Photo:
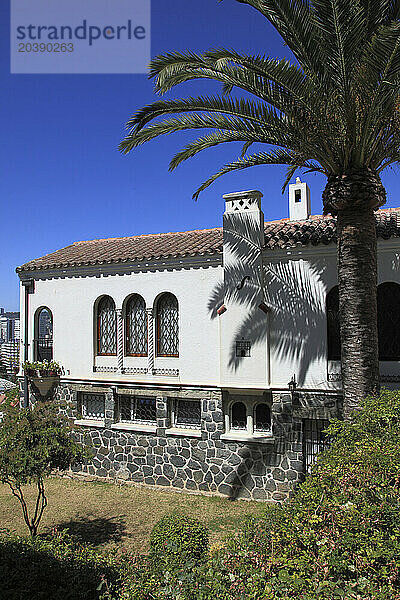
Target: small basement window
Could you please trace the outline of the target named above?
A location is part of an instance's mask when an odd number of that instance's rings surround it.
[[[104,420],[105,416],[105,398],[103,394],[87,393],[85,392],[80,394],[80,412],[83,419],[94,420]]]
[[[173,427],[181,428],[200,429],[201,427],[201,411],[200,400],[175,399],[172,404],[172,411],[171,420]]]
[[[231,408],[231,429],[236,430],[247,430],[247,412],[245,404],[242,402],[235,402]]]
[[[142,396],[135,397],[127,395],[120,395],[118,398],[118,417],[120,422],[133,422],[145,424],[150,424],[154,425],[156,422],[156,397],[140,397]]]
[[[256,405],[254,412],[254,430],[261,432],[267,432],[271,430],[271,415],[269,406],[265,403],[260,403]]]
[[[271,408],[272,397],[268,402],[265,394],[257,396],[253,395],[247,396],[240,400],[235,400],[230,404],[228,404],[224,419],[225,421],[225,432],[221,439],[244,439],[250,441],[254,438],[254,440],[273,440],[272,431]]]

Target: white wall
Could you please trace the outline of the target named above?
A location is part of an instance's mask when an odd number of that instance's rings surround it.
[[[270,345],[271,387],[286,388],[293,374],[301,387],[317,389],[337,389],[338,384],[327,383],[327,342],[325,304],[326,294],[337,283],[336,264],[336,246],[329,249],[319,247],[319,252],[314,248],[288,252],[277,251],[264,254],[264,281],[266,298],[271,307],[270,320]]]
[[[117,308],[121,308],[126,297],[134,292],[142,295],[148,307],[153,307],[156,297],[167,290],[177,297],[179,305],[179,358],[155,358],[155,368],[179,369],[179,378],[167,377],[163,378],[146,375],[112,375],[112,379],[131,380],[150,380],[208,385],[217,385],[219,378],[218,322],[212,318],[208,307],[212,291],[222,274],[221,266],[211,266],[207,268],[189,268],[185,268],[131,273],[90,276],[60,277],[49,279],[35,279],[35,293],[30,295],[30,326],[29,331],[30,357],[33,358],[34,315],[38,308],[45,305],[53,312],[54,359],[61,363],[72,379],[110,379],[110,374],[93,373],[94,363],[117,366],[117,357],[100,357],[95,360],[94,351],[95,332],[93,310],[96,299],[105,293],[113,298]],[[125,366],[147,366],[147,358],[124,357]]]
[[[261,248],[264,242],[264,216],[260,208],[262,193],[255,191],[241,192],[225,195],[226,209],[223,220],[224,305],[227,311],[220,315],[221,373],[221,386],[228,388],[252,388],[265,389],[269,384],[267,357],[268,331],[268,315],[258,308],[263,300],[262,265],[262,255]],[[250,356],[237,356],[236,345],[241,342],[250,343]]]
[[[222,266],[215,261],[206,268],[198,268],[185,264],[138,272],[103,275],[63,276],[45,279],[36,278],[34,294],[29,295],[30,311],[29,327],[30,358],[34,358],[32,348],[34,313],[41,305],[50,308],[53,314],[54,356],[64,367],[71,379],[141,381],[153,383],[206,385],[250,389],[286,388],[294,373],[301,388],[330,390],[340,389],[340,382],[328,382],[327,341],[325,306],[326,293],[337,283],[336,262],[336,247],[332,245],[288,250],[263,251],[263,268],[260,259],[237,261],[237,268],[225,275]],[[105,293],[114,299],[117,308],[121,308],[126,297],[133,293],[142,294],[148,307],[152,307],[157,296],[166,291],[175,294],[179,302],[180,358],[155,358],[155,368],[179,369],[179,378],[144,375],[121,375],[106,373],[93,373],[93,364],[117,366],[117,357],[95,357],[93,308],[97,298]],[[386,281],[400,282],[400,240],[379,240],[378,283]],[[238,360],[234,354],[236,340],[251,340],[251,356]],[[400,376],[400,363],[382,362],[381,373]],[[147,358],[124,357],[124,366],[147,367]],[[245,274],[253,279],[246,280],[241,290],[227,294],[227,281],[233,290]],[[267,315],[257,307],[263,299],[271,308]],[[21,323],[24,323],[23,306],[24,290],[21,286]],[[227,311],[218,316],[216,311],[224,301]],[[226,254],[224,260],[227,267],[230,259]],[[331,364],[328,371],[334,370],[336,366]]]
[[[296,250],[264,252],[264,282],[267,301],[271,304],[270,323],[270,342],[271,388],[286,388],[294,373],[301,387],[316,389],[341,389],[340,382],[328,382],[328,372],[340,372],[340,363],[327,362],[327,327],[325,309],[326,295],[333,286],[337,285],[337,270],[336,245],[294,249]],[[378,284],[387,281],[393,281],[400,284],[400,241],[396,239],[378,241]],[[379,364],[381,373],[400,376],[400,363],[383,361]],[[385,386],[390,387],[389,383],[383,382]]]

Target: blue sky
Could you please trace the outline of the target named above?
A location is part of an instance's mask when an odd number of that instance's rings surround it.
[[[196,186],[225,162],[237,156],[238,147],[235,143],[211,150],[181,166],[171,174],[168,170],[169,158],[194,135],[178,134],[154,141],[124,157],[116,149],[124,133],[124,123],[135,110],[156,99],[151,81],[144,75],[11,75],[9,56],[9,1],[0,2],[0,58],[1,80],[0,110],[2,142],[0,146],[1,247],[0,260],[0,305],[12,310],[18,309],[18,279],[15,273],[15,266],[79,240],[221,226],[223,207],[222,194],[241,189],[259,189],[264,193],[263,208],[267,220],[287,216],[287,196],[280,194],[284,170],[278,167],[258,167],[223,177],[201,195],[198,203],[190,199]],[[231,0],[203,0],[199,2],[184,0],[152,0],[152,55],[171,50],[203,50],[222,46],[250,52],[260,52],[275,56],[287,55],[287,50],[264,18],[251,8]],[[313,214],[322,212],[321,194],[325,180],[317,175],[306,175],[311,189]],[[398,171],[387,171],[382,178],[388,193],[387,206],[398,206],[397,189]],[[219,91],[216,84],[193,83],[175,89],[174,97]]]

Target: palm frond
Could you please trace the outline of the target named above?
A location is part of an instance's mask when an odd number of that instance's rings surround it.
[[[200,193],[212,184],[215,180],[224,175],[231,172],[244,169],[255,166],[264,165],[292,164],[294,159],[294,155],[292,152],[279,148],[268,152],[260,152],[252,155],[237,159],[236,161],[224,165],[219,171],[212,175],[204,182],[198,188],[193,195],[193,199],[197,200]],[[308,168],[309,164],[306,160],[303,164],[299,164],[295,167],[307,166]]]
[[[126,128],[133,133],[139,132],[146,125],[151,121],[161,116],[174,113],[197,112],[201,111],[224,114],[244,119],[249,123],[252,123],[257,126],[262,126],[264,120],[277,115],[275,111],[264,104],[246,99],[234,99],[225,97],[213,96],[202,96],[200,97],[192,97],[176,100],[162,101],[158,101],[144,107],[135,113],[126,124]]]
[[[206,149],[228,142],[239,142],[243,148],[239,158],[226,164],[199,187],[194,197],[219,177],[229,172],[263,164],[288,164],[284,189],[298,168],[330,174],[340,174],[350,168],[370,168],[380,170],[400,160],[400,0],[236,0],[252,7],[267,18],[276,29],[294,55],[297,62],[260,55],[240,54],[233,49],[219,48],[200,53],[190,51],[164,53],[151,62],[149,77],[155,79],[156,91],[162,95],[181,83],[204,79],[222,84],[222,94],[218,96],[204,96],[154,102],[136,112],[127,123],[128,132],[119,149],[126,154],[136,147],[161,135],[188,130],[206,130],[202,135],[188,144],[173,157],[170,164],[171,169]],[[267,151],[247,155],[250,145],[256,142],[267,145]],[[235,96],[244,91],[245,99]]]
[[[318,39],[319,33],[313,19],[309,0],[236,0],[240,3],[250,5],[268,19],[281,36],[300,64],[316,80],[322,81],[324,78],[324,62],[320,60],[320,52],[322,47],[315,44],[315,40]]]
[[[260,127],[254,127],[254,123],[240,117],[217,114],[204,114],[196,113],[188,115],[183,114],[178,117],[169,118],[138,131],[132,130],[121,143],[119,149],[125,154],[129,153],[132,149],[160,136],[180,131],[198,129],[218,129],[239,136],[238,141],[245,141],[249,140],[264,143],[284,145],[290,145],[292,138],[283,119],[276,115],[266,115]]]
[[[253,143],[260,140],[253,134],[245,132],[221,131],[217,131],[199,138],[191,142],[182,150],[175,155],[171,160],[169,169],[172,171],[181,163],[186,160],[193,157],[204,150],[218,145],[223,143],[234,142],[245,142],[244,147],[248,148]],[[271,141],[266,143],[273,144],[271,135]]]

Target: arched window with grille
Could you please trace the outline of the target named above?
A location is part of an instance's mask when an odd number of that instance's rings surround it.
[[[242,402],[234,402],[231,407],[231,429],[236,430],[247,430],[247,412],[246,405]]]
[[[34,360],[41,361],[46,360],[51,361],[53,358],[53,318],[51,310],[46,307],[42,307],[37,311],[35,321],[34,352]]]
[[[116,355],[117,343],[116,318],[115,304],[113,299],[108,296],[103,296],[97,306],[97,354],[105,356],[110,355]]]
[[[254,431],[265,432],[270,431],[271,427],[271,414],[270,409],[267,403],[259,403],[255,406],[254,413]]]
[[[339,309],[339,299],[338,286],[334,286],[327,295],[326,300],[327,331],[328,360],[337,361],[341,359],[341,343],[340,332]]]
[[[125,313],[126,319],[126,342],[125,351],[127,356],[147,356],[148,350],[148,333],[147,316],[145,302],[143,298],[139,295],[135,294],[130,297],[126,305],[126,309]]]
[[[378,318],[379,361],[396,361],[400,360],[400,285],[393,282],[386,282],[378,285],[377,296]]]
[[[156,308],[156,350],[157,356],[163,357],[179,357],[179,315],[178,302],[175,296],[170,293],[164,293],[158,300]]]

